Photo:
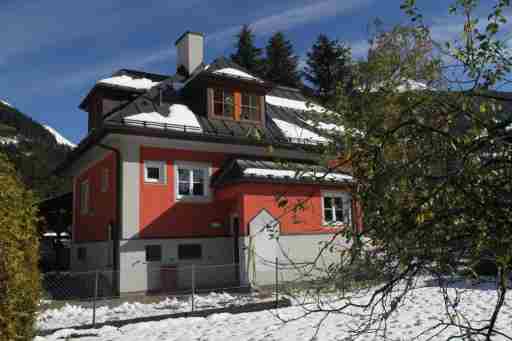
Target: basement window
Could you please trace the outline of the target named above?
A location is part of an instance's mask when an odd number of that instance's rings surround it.
[[[161,261],[162,257],[162,254],[161,245],[148,245],[145,247],[146,257],[146,261],[149,262],[157,261]]]
[[[178,247],[178,258],[181,260],[198,259],[202,258],[202,248],[200,244],[180,244]]]
[[[165,184],[165,161],[144,161],[144,180],[146,183]]]

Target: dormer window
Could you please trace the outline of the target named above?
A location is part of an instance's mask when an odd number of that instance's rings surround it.
[[[214,89],[214,115],[234,119],[235,119],[235,95],[233,91],[222,89]]]
[[[242,92],[241,111],[241,119],[244,120],[256,121],[260,121],[260,112],[261,114],[260,108],[259,101],[260,103],[259,97],[253,94],[243,93]]]
[[[219,88],[208,89],[208,112],[210,117],[240,121],[258,122],[263,123],[264,111],[264,96],[259,94],[252,93],[248,91],[217,87]]]

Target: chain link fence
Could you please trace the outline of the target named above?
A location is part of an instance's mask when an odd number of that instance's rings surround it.
[[[110,270],[102,270],[83,272],[56,272],[43,274],[42,282],[44,292],[37,323],[38,330],[49,330],[86,325],[94,325],[107,322],[137,319],[142,317],[161,316],[219,308],[238,307],[255,303],[273,303],[278,297],[271,285],[269,290],[251,292],[241,277],[240,267],[237,263],[223,265],[196,265],[162,266],[147,270],[144,277],[135,282],[125,284],[134,287],[144,289],[116,295],[116,281],[121,280],[122,287],[125,274]],[[276,265],[276,275],[278,270]]]

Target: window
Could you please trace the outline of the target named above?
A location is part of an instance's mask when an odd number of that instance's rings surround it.
[[[259,97],[255,95],[250,94],[242,93],[241,114],[241,119],[243,120],[260,121],[260,112]]]
[[[165,161],[144,161],[144,181],[147,183],[156,183],[165,184]]]
[[[87,256],[87,249],[84,247],[78,247],[77,250],[77,259],[81,261],[85,261]]]
[[[213,101],[214,115],[224,117],[235,119],[235,98],[234,93],[235,92],[221,89],[214,89],[214,97]]]
[[[88,180],[84,181],[80,184],[80,213],[84,215],[89,213],[89,181]]]
[[[193,259],[200,259],[202,256],[202,248],[200,244],[182,244],[178,246],[178,257],[180,260]]]
[[[325,224],[332,224],[336,225],[345,224],[350,224],[351,220],[351,197],[349,193],[343,192],[324,192],[322,200],[323,200],[323,220]]]
[[[157,261],[161,261],[162,258],[161,245],[148,245],[145,247],[146,255],[146,261],[148,262]]]
[[[104,168],[102,172],[101,187],[101,191],[103,192],[107,192],[109,187],[109,170],[108,168]]]
[[[208,165],[193,163],[176,163],[176,184],[177,192],[176,199],[204,199],[208,197],[209,179],[209,167]]]

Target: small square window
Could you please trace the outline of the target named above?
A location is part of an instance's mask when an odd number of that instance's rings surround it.
[[[77,250],[77,259],[81,261],[85,261],[87,257],[87,249],[84,247],[78,247]]]
[[[165,161],[144,161],[144,178],[145,182],[150,183],[156,183],[165,184]]]
[[[148,245],[145,247],[146,255],[146,261],[149,262],[157,261],[161,261],[162,258],[161,245]]]
[[[178,257],[180,260],[193,259],[198,259],[202,258],[202,248],[200,244],[182,244],[178,246]]]

